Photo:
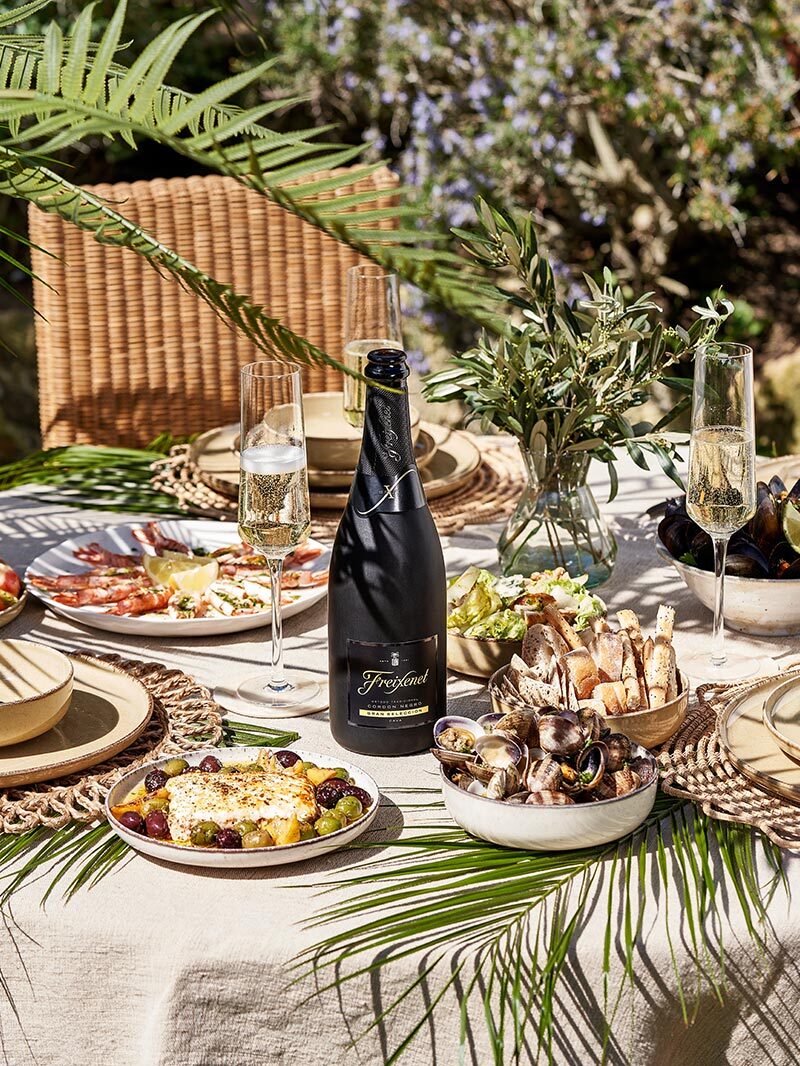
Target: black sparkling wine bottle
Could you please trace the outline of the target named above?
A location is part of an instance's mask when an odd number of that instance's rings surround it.
[[[446,712],[446,598],[444,563],[440,541],[424,493],[414,457],[406,384],[408,369],[403,351],[380,348],[369,353],[365,373],[368,380],[362,447],[348,502],[336,535],[331,562],[328,599],[330,723],[334,738],[344,747],[358,753],[390,756],[414,753],[432,745],[432,723]]]

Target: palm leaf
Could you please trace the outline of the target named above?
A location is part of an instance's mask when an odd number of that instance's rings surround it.
[[[306,364],[328,365],[349,373],[353,373],[315,345],[296,334],[229,286],[216,281],[185,258],[173,251],[97,197],[73,184],[46,167],[0,145],[0,193],[21,197],[44,211],[55,214],[91,234],[99,243],[135,251],[158,269],[166,269],[186,287],[204,300],[247,337],[259,349],[270,354],[278,352],[286,358]]]
[[[179,20],[157,36],[128,69],[112,61],[120,42],[125,11],[122,0],[90,59],[90,9],[83,11],[66,37],[54,28],[41,42],[0,36],[0,118],[10,125],[5,149],[16,152],[23,146],[50,153],[95,134],[121,138],[134,147],[143,136],[166,146],[196,162],[245,183],[320,230],[382,264],[422,288],[440,302],[497,329],[498,296],[491,286],[475,288],[482,275],[446,248],[436,247],[447,235],[406,227],[397,238],[376,223],[412,221],[420,211],[402,203],[403,190],[346,191],[381,165],[355,167],[348,172],[320,178],[320,172],[346,166],[361,156],[364,147],[314,143],[325,129],[278,134],[261,123],[277,107],[294,105],[296,98],[275,101],[244,111],[224,103],[231,95],[257,82],[274,60],[264,62],[193,96],[163,84],[163,79],[184,43],[210,13]],[[389,195],[394,203],[389,207],[375,206]]]
[[[625,986],[634,990],[646,901],[654,902],[665,927],[682,1013],[688,1025],[707,986],[719,1001],[725,993],[723,935],[727,910],[734,899],[753,940],[756,962],[763,947],[767,902],[775,885],[760,886],[756,869],[756,832],[711,821],[675,799],[659,796],[649,822],[625,841],[600,847],[553,854],[517,852],[476,841],[457,829],[439,826],[419,827],[412,836],[385,845],[398,851],[397,859],[378,858],[337,885],[347,888],[345,902],[327,906],[315,925],[344,925],[318,942],[300,963],[298,981],[316,973],[317,995],[369,972],[376,981],[382,969],[409,955],[421,956],[425,981],[418,979],[391,1003],[383,1018],[396,1041],[386,1061],[395,1062],[402,1056],[430,1013],[430,1005],[452,986],[458,989],[462,1015],[462,1055],[466,1053],[470,1011],[484,1009],[494,1062],[505,1065],[520,1061],[534,1016],[539,1047],[551,1058],[558,986],[571,966],[569,954],[594,902],[599,875],[608,879],[604,969],[606,1031],[594,1035],[607,1047]],[[391,1026],[391,1014],[419,986],[424,1003],[417,1020],[404,1035]],[[684,954],[689,948],[694,967],[693,988],[687,988],[675,951],[680,941]],[[474,967],[474,976],[462,986],[453,984],[450,960]],[[679,914],[671,913],[668,902],[670,884],[684,904]],[[613,968],[622,972],[615,992],[609,987]],[[779,868],[780,855],[769,845],[772,862]]]

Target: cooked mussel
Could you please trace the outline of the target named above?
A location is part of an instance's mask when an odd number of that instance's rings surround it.
[[[787,493],[787,488],[782,478],[775,474],[770,480],[768,484],[769,492],[779,501],[783,495]]]
[[[794,562],[788,565],[779,572],[776,576],[781,579],[800,579],[800,556]]]
[[[679,558],[690,550],[692,540],[699,528],[685,513],[675,512],[665,516],[658,525],[658,537],[673,557]]]
[[[765,482],[759,481],[757,485],[756,512],[749,524],[748,532],[753,541],[766,557],[778,541],[782,540],[782,530],[779,512],[775,497]]]
[[[764,578],[769,577],[769,560],[755,543],[741,539],[728,554],[726,562],[725,573],[731,576]]]

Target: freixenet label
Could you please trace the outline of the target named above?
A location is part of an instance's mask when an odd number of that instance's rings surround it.
[[[390,644],[381,644],[347,640],[348,677],[348,717],[351,724],[377,728],[413,726],[417,727],[433,719],[437,687],[436,662],[437,636],[431,636],[420,640]]]

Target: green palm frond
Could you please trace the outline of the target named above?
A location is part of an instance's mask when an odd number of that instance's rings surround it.
[[[28,0],[28,2],[23,3],[12,10],[7,12],[0,12],[0,28],[20,24],[23,20],[48,6],[52,4],[53,0]]]
[[[659,795],[652,816],[638,832],[615,845],[550,854],[513,851],[474,840],[456,828],[432,825],[387,846],[398,849],[398,858],[387,862],[384,854],[338,885],[347,887],[347,901],[327,908],[315,924],[342,923],[344,927],[321,940],[300,964],[300,978],[316,972],[317,993],[338,987],[367,970],[375,974],[407,955],[420,956],[419,977],[394,1000],[370,1028],[387,1023],[398,1005],[425,985],[418,1020],[390,1049],[386,1064],[398,1062],[439,1000],[450,989],[457,991],[462,1011],[462,1056],[467,1051],[468,1019],[474,1010],[486,1018],[495,1063],[507,1066],[520,1061],[532,1028],[539,1051],[551,1058],[557,989],[570,965],[569,953],[592,906],[596,906],[600,876],[607,876],[607,922],[603,954],[606,1030],[594,1036],[607,1046],[625,989],[635,987],[640,935],[648,902],[657,906],[673,956],[674,975],[684,1021],[690,1024],[706,987],[720,1002],[724,995],[724,930],[728,910],[735,900],[752,938],[757,963],[764,948],[766,908],[777,881],[760,886],[756,866],[756,832],[711,821],[680,801]],[[676,959],[677,945],[691,953],[695,973],[688,983]],[[668,897],[671,884],[684,905],[677,914],[669,911]],[[769,845],[769,856],[778,875],[779,853]]]
[[[350,372],[321,349],[289,329],[259,306],[227,285],[220,283],[113,209],[100,198],[75,185],[48,168],[5,147],[0,146],[0,193],[21,197],[44,211],[57,214],[72,224],[91,233],[99,243],[119,248],[127,248],[146,258],[155,268],[168,270],[186,287],[204,300],[262,350],[268,353],[279,352],[288,359],[307,364],[326,365]]]
[[[122,0],[99,43],[91,42],[91,5],[81,13],[67,37],[53,23],[41,41],[20,41],[12,35],[0,36],[0,121],[7,124],[6,150],[51,153],[96,134],[121,139],[135,147],[141,138],[151,139],[196,162],[250,186],[315,227],[382,264],[425,290],[441,303],[496,329],[498,298],[491,286],[475,286],[484,275],[442,244],[450,237],[415,226],[421,209],[403,204],[404,190],[353,190],[354,186],[384,164],[353,167],[343,173],[321,176],[321,172],[349,166],[363,154],[364,146],[324,144],[317,141],[330,127],[279,134],[262,123],[270,114],[299,102],[297,97],[272,100],[245,111],[226,103],[233,95],[256,83],[275,60],[269,59],[194,96],[165,85],[163,79],[187,39],[196,32],[211,12],[181,19],[161,32],[127,69],[113,61],[121,39],[125,10]],[[399,226],[393,230],[382,228],[388,221]],[[380,206],[387,196],[393,203]]]

